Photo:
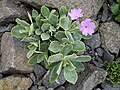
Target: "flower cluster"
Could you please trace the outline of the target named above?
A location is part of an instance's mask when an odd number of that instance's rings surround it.
[[[88,35],[92,35],[94,32],[95,27],[95,23],[92,22],[91,19],[88,18],[86,19],[85,20],[81,22],[80,28],[80,32],[81,31],[83,35],[87,36]],[[78,9],[73,8],[75,9],[70,10],[72,11],[67,14],[71,17],[72,20],[76,20],[76,22],[79,22],[79,18],[82,17],[83,17],[83,13],[82,9],[78,8]]]

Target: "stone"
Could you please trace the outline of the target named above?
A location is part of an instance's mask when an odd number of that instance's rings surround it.
[[[115,0],[108,0],[110,5],[114,4],[115,2]]]
[[[46,87],[44,86],[39,86],[39,88],[38,86],[39,90],[46,90]]]
[[[120,28],[119,24],[116,23],[112,21],[110,22],[102,23],[100,27],[101,40],[102,42],[102,47],[108,50],[112,53],[114,53],[118,55],[120,47]]]
[[[102,57],[103,56],[103,52],[104,52],[102,48],[97,48],[96,50],[99,56]]]
[[[100,36],[99,34],[94,34],[91,39],[87,40],[85,40],[86,45],[87,45],[93,49],[100,47],[101,43]]]
[[[103,90],[99,88],[95,88],[97,89],[93,89],[96,90]]]
[[[114,86],[107,82],[103,82],[105,83],[101,83],[103,84],[101,85],[103,89],[104,90],[120,90],[120,85],[114,85]]]
[[[63,73],[62,71],[58,78],[57,82],[53,83],[50,83],[49,79],[50,75],[50,71],[48,71],[44,77],[43,76],[42,83],[43,85],[48,88],[53,88],[54,89],[59,86],[63,85],[66,81],[64,77]]]
[[[103,4],[103,9],[101,21],[103,22],[107,21],[107,20],[109,16],[109,9],[107,4],[105,4],[107,3]]]
[[[30,73],[30,76],[29,76],[33,82],[35,85],[36,83],[36,78],[34,74],[35,73]]]
[[[56,89],[54,90],[65,90],[65,87],[61,86]]]
[[[64,90],[91,90],[96,86],[105,80],[106,76],[107,76],[107,72],[104,70],[96,67],[90,64],[89,64],[85,65],[85,67],[86,69],[82,72],[79,74],[79,77],[75,85],[69,84],[66,85],[66,89]]]
[[[104,50],[102,59],[105,61],[106,61],[110,62],[114,60],[115,56],[108,51],[109,50]]]
[[[0,79],[4,78],[3,77],[3,74],[0,73]]]
[[[33,86],[29,89],[32,90],[40,90],[36,87],[38,86]]]
[[[10,31],[14,25],[15,24],[9,24],[5,26],[0,26],[0,33],[2,33]]]
[[[98,58],[94,60],[93,58],[93,62],[95,65],[96,66],[100,68],[102,68],[104,64],[103,60],[101,58]]]
[[[26,10],[27,12],[27,9],[25,7],[17,5],[12,1],[14,0],[0,0],[0,25],[5,25],[6,23],[13,22],[15,19],[16,18],[18,17],[22,19],[26,19],[27,14]]]
[[[37,82],[42,79],[42,76],[46,73],[46,69],[41,66],[37,64],[35,65],[33,65],[33,70],[35,74],[36,79],[36,83]]]
[[[45,5],[53,8],[59,8],[61,6],[65,6],[69,8],[77,7],[81,7],[79,8],[83,9],[84,13],[84,17],[90,17],[97,14],[102,6],[105,0],[16,0],[14,1],[19,1],[24,2],[31,5],[32,6],[39,8],[40,8],[41,5]]]
[[[0,79],[0,90],[28,90],[32,84],[32,82],[29,78],[23,77],[17,77],[11,76],[9,77],[5,77],[7,78]]]
[[[3,72],[9,70],[11,68],[13,68],[20,71],[32,72],[32,68],[31,66],[27,64],[28,58],[27,60],[25,48],[26,44],[22,42],[20,42],[17,38],[13,38],[10,32],[5,32],[2,37],[1,44],[1,52],[2,54],[0,62],[0,72]]]

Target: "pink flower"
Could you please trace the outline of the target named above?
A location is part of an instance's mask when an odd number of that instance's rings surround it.
[[[72,11],[67,14],[72,18],[70,19],[74,20],[79,21],[79,18],[84,16],[83,15],[82,9],[78,8],[78,9],[75,8],[71,10]]]
[[[91,22],[91,19],[87,18],[87,19],[84,20],[86,21],[82,21],[80,27],[80,31],[81,31],[83,35],[87,36],[88,35],[92,35],[94,32],[95,26],[96,28],[95,23]]]

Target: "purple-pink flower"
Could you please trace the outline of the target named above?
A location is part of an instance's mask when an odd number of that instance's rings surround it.
[[[88,35],[92,35],[94,32],[95,27],[96,27],[94,22],[91,21],[91,19],[87,18],[85,20],[81,22],[80,28],[80,32],[81,31],[83,35],[87,36]]]
[[[79,18],[84,16],[83,15],[82,9],[78,8],[75,8],[71,10],[72,11],[67,14],[71,17],[72,21],[73,20],[79,21]]]

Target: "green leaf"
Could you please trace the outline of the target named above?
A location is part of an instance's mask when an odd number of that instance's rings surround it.
[[[81,32],[76,30],[72,33],[74,34],[72,35],[75,41],[77,40],[81,40],[82,36],[79,32]]]
[[[66,68],[70,71],[72,71],[76,69],[76,67],[72,64],[73,63],[68,60],[68,65],[66,65]]]
[[[26,21],[23,20],[20,20],[18,17],[16,20],[17,24],[18,24],[25,28],[26,27],[30,27],[30,23],[29,25]]]
[[[33,23],[30,25],[30,29],[29,34],[28,36],[32,35],[34,33],[35,29]]]
[[[74,44],[74,40],[71,33],[68,31],[66,31],[65,34],[69,41],[73,44]]]
[[[49,19],[49,20],[52,25],[56,26],[56,25],[58,22],[58,17],[56,15],[52,14],[50,14]]]
[[[33,46],[27,54],[27,58],[30,58],[34,53],[37,48],[35,47],[37,46]]]
[[[13,36],[17,38],[22,38],[25,34],[20,33],[19,31],[21,30],[25,30],[22,26],[18,25],[14,26],[11,30],[12,37]]]
[[[31,65],[37,64],[37,56],[39,55],[36,54],[34,55],[28,60],[28,64]]]
[[[61,6],[59,10],[60,16],[61,16],[68,13],[67,8],[65,6]]]
[[[79,56],[75,59],[74,59],[70,61],[81,62],[87,62],[91,60],[91,57],[88,55],[83,55]]]
[[[50,37],[51,36],[47,33],[43,33],[41,34],[41,38],[44,42],[44,40],[48,40]]]
[[[35,10],[33,8],[32,12],[32,16],[35,20],[38,15],[39,17],[39,13]]]
[[[115,20],[118,22],[120,22],[120,13],[119,15],[115,17]]]
[[[29,43],[35,46],[38,47],[38,42],[34,41],[35,42],[31,42]]]
[[[48,23],[44,23],[41,27],[42,30],[44,31],[48,30],[47,31],[50,29],[50,24]]]
[[[58,69],[56,73],[58,74],[56,75],[59,75],[62,69],[62,66],[63,62],[60,62],[58,65],[59,68]]]
[[[91,35],[87,35],[87,36],[82,35],[82,38],[85,39],[91,39],[93,37]]]
[[[46,90],[55,90],[53,88],[49,88]]]
[[[62,17],[61,19],[60,17],[60,22],[59,23],[62,29],[63,28],[65,30],[69,30],[70,26],[71,26],[71,22],[69,18],[70,17]]]
[[[37,40],[36,38],[27,36],[25,37],[20,41],[30,42],[33,42]]]
[[[44,52],[48,51],[48,47],[49,47],[47,43],[43,42],[45,43],[41,43],[40,48],[40,50]]]
[[[32,17],[29,12],[27,12],[28,14],[29,20],[30,18],[31,23],[34,23],[32,21]]]
[[[42,20],[42,16],[40,15],[38,16],[37,16],[35,20],[38,27],[41,27],[42,23],[41,18]]]
[[[120,4],[120,0],[116,0],[118,1],[116,2]]]
[[[85,44],[81,41],[77,40],[76,42],[75,40],[73,47],[73,51],[84,51],[85,49]]]
[[[50,26],[50,30],[48,31],[53,32],[51,31],[55,32],[57,30],[52,26]]]
[[[44,59],[44,53],[40,54],[37,56],[37,63],[39,63],[43,61]]]
[[[83,64],[79,62],[72,62],[73,64],[76,68],[76,70],[78,73],[84,70],[85,68]]]
[[[119,10],[120,5],[118,4],[113,4],[111,7],[111,9],[114,15],[116,15],[120,14],[120,8]]]
[[[57,62],[51,63],[47,62],[50,64],[46,65],[47,70],[48,69],[52,69],[59,63]]]
[[[49,17],[50,13],[49,9],[45,6],[42,6],[41,8],[41,12],[44,17],[47,18]]]
[[[77,55],[75,54],[71,54],[73,55],[68,55],[64,57],[64,60],[71,60],[72,62],[72,60],[77,58]]]
[[[69,44],[65,45],[61,50],[61,53],[65,56],[70,53],[70,52],[73,48],[73,45]]]
[[[44,23],[49,23],[49,19],[41,19],[41,22]]]
[[[56,81],[58,76],[57,71],[59,67],[58,64],[52,69],[50,76],[50,82],[53,83]]]
[[[78,76],[75,70],[71,71],[69,71],[67,67],[64,67],[64,76],[66,80],[70,83],[75,84],[77,82]]]
[[[42,32],[41,31],[39,27],[37,30],[36,28],[35,34],[37,35],[41,35]]]
[[[66,38],[62,38],[62,44],[66,45],[67,44],[71,44],[69,40]]]
[[[57,41],[52,41],[50,44],[49,48],[48,49],[53,52],[56,53],[60,51],[61,49],[61,43]]]
[[[59,53],[57,54],[51,55],[48,59],[49,62],[57,62],[62,60],[63,59],[63,55]]]
[[[63,31],[59,31],[55,34],[55,38],[60,41],[62,41],[62,38],[65,38],[65,33]]]

